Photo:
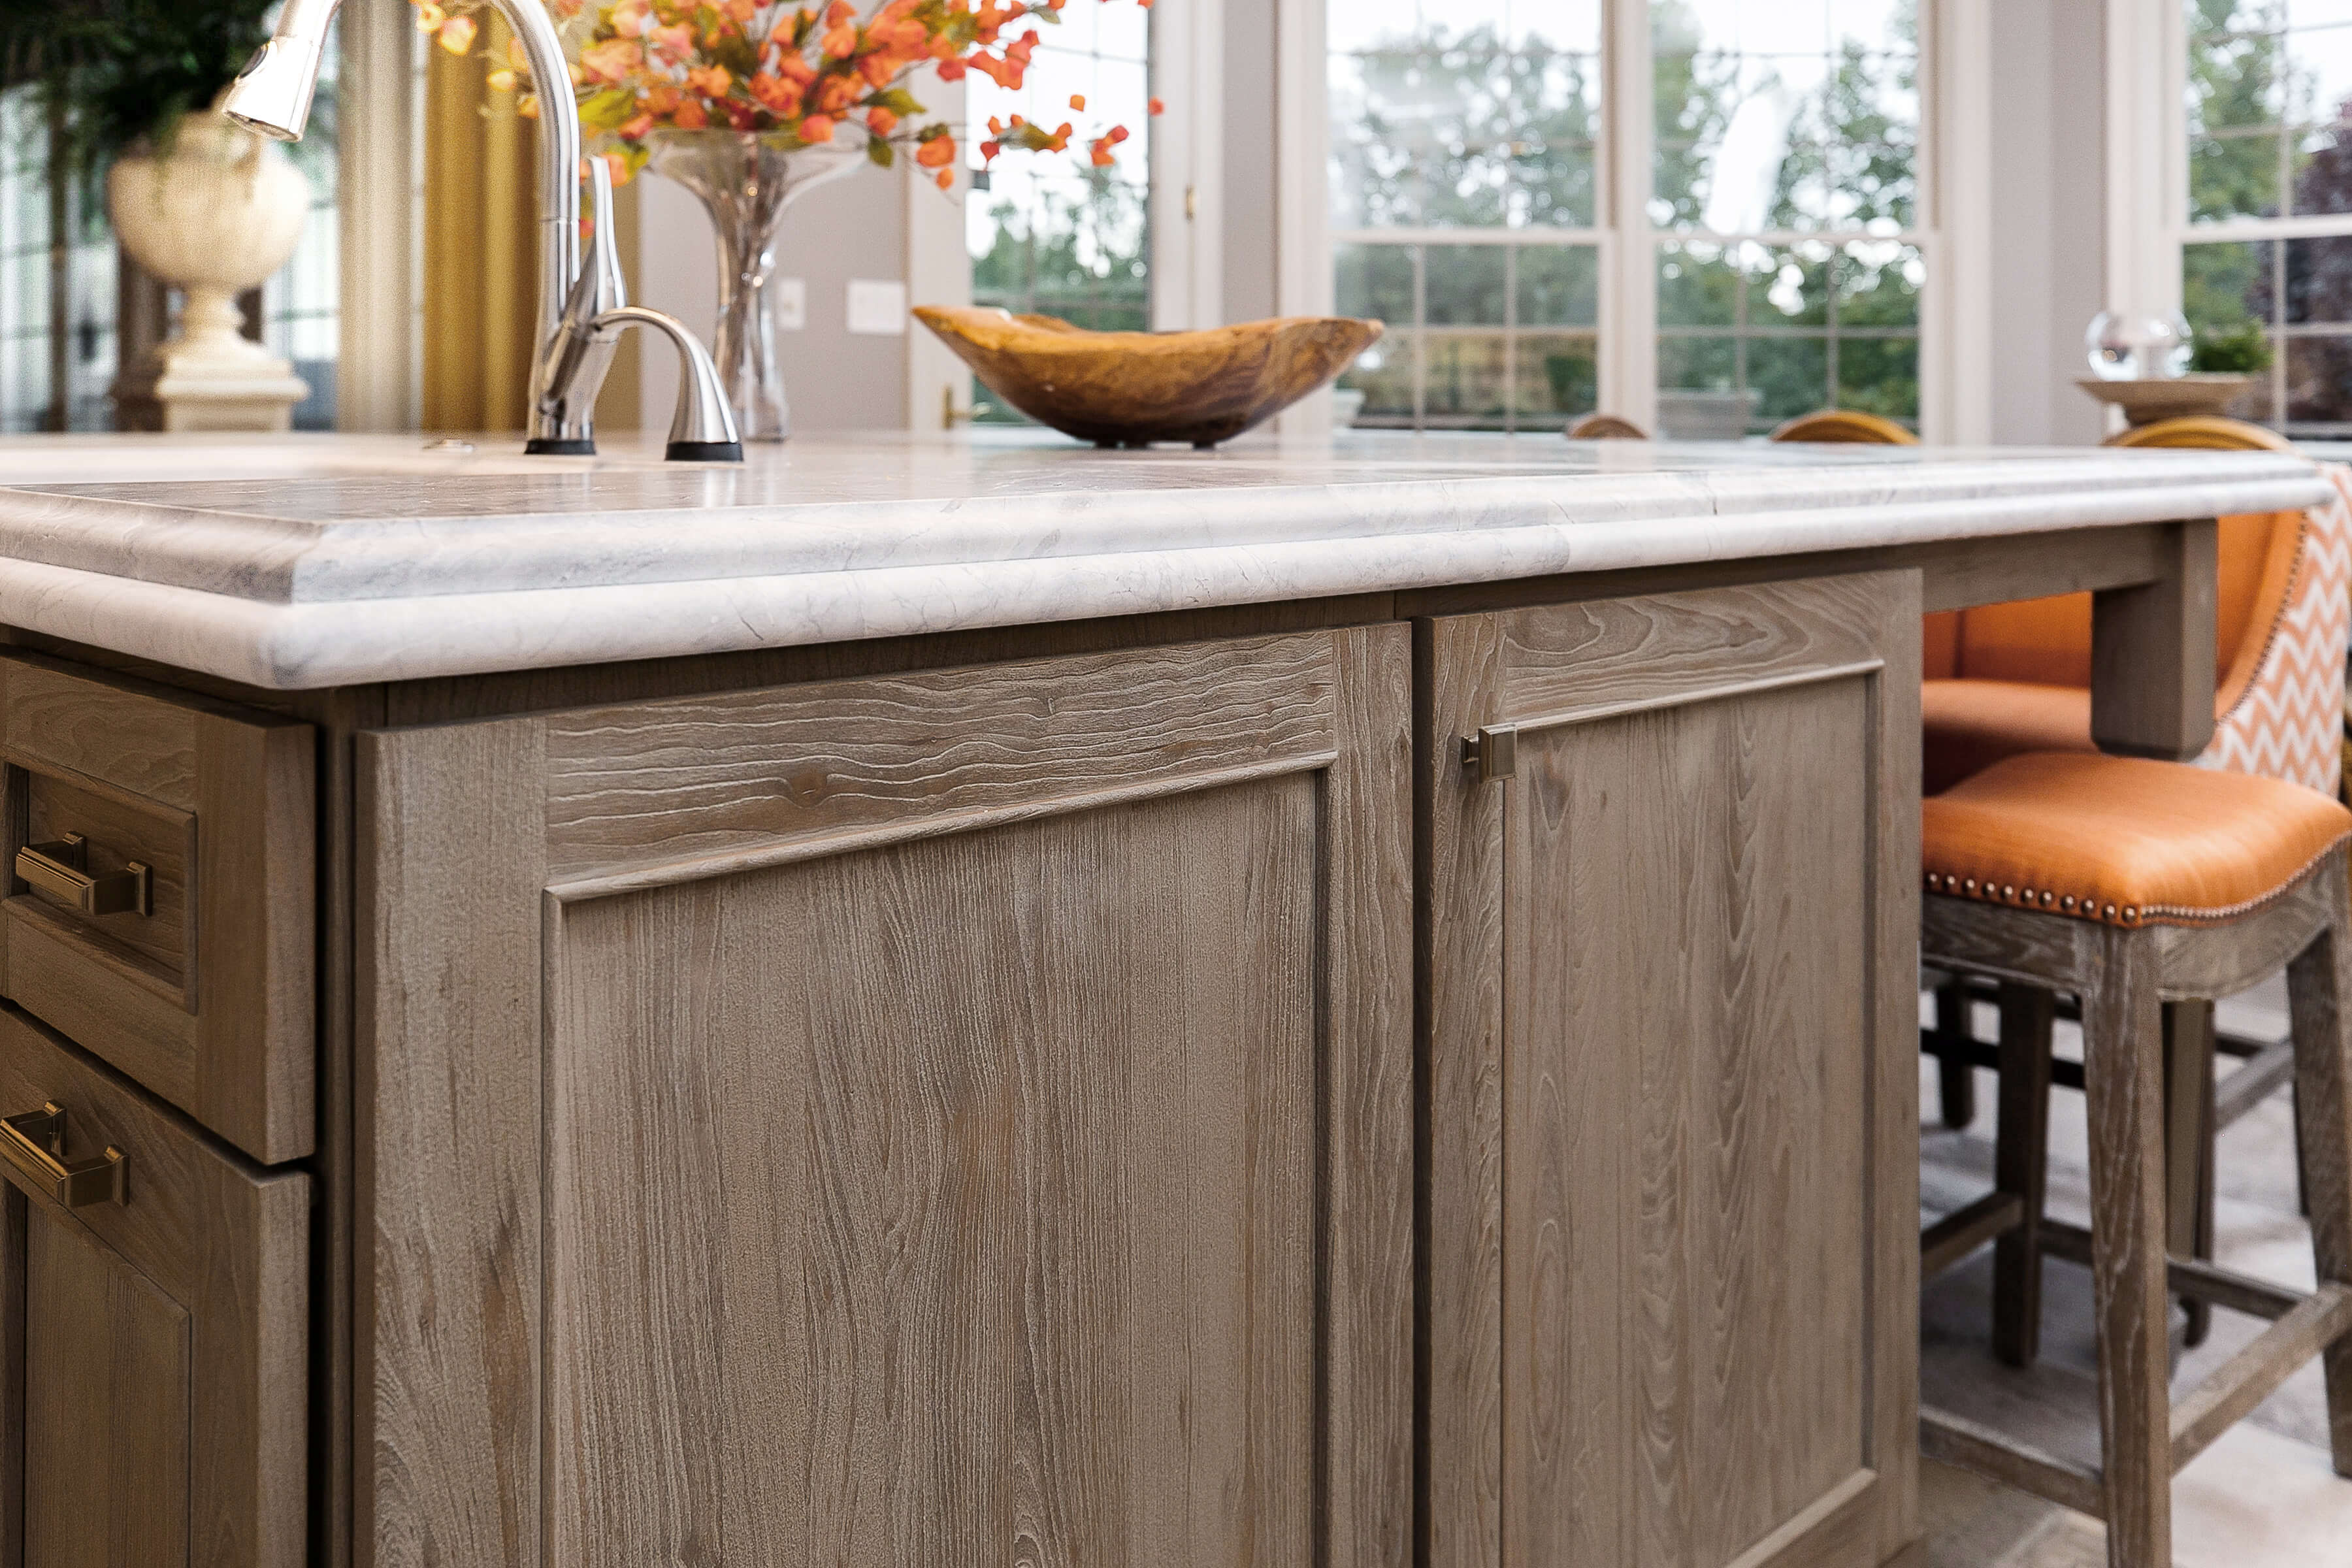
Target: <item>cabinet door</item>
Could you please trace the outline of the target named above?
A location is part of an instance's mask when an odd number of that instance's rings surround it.
[[[1401,1568],[1411,1549],[1410,636],[1388,627],[1064,658],[370,737],[362,742],[363,1046],[375,1240],[361,1326],[373,1368],[362,1561],[630,1568],[654,1563],[1291,1565]]]
[[[1913,574],[1892,574],[1514,610],[1433,621],[1426,774],[1431,859],[1430,1540],[1434,1568],[1879,1564],[1915,1536],[1917,589]],[[1465,738],[1507,729],[1480,744],[1487,766],[1465,765]]]
[[[309,1177],[298,1172],[260,1173],[18,1013],[0,1009],[0,1559],[25,1568],[297,1568],[304,1561]],[[106,1180],[61,1192],[59,1169],[95,1164]]]

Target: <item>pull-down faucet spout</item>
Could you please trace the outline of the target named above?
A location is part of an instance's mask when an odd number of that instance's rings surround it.
[[[629,305],[609,237],[614,224],[607,181],[594,181],[597,243],[584,251],[581,234],[583,134],[561,39],[541,0],[492,0],[520,41],[539,94],[540,279],[526,451],[532,454],[583,455],[594,452],[593,407],[611,358],[610,341],[626,321],[657,325],[677,344],[682,357],[680,425],[722,438],[688,443],[695,450],[671,454],[708,458],[738,447],[732,416],[722,396],[705,407],[719,384],[703,345],[674,320]],[[237,78],[222,107],[229,119],[257,132],[281,141],[299,140],[307,121],[329,30],[341,0],[287,0],[275,33]]]

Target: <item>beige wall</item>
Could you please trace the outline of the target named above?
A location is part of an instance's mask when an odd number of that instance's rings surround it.
[[[785,215],[774,275],[805,279],[806,327],[777,334],[794,429],[807,433],[904,427],[907,338],[849,334],[846,325],[846,286],[852,279],[900,279],[905,263],[905,201],[898,174],[869,169],[808,193]],[[709,343],[716,312],[716,260],[709,224],[698,202],[680,187],[647,173],[643,181],[638,265],[631,284],[637,302],[675,313]],[[642,374],[644,425],[651,432],[667,430],[677,386],[674,355],[654,346],[645,358]]]

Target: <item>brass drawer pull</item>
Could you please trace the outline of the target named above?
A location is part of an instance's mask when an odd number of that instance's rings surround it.
[[[72,1209],[107,1202],[126,1203],[128,1155],[111,1145],[100,1156],[70,1163],[63,1160],[68,1116],[64,1107],[47,1101],[40,1110],[0,1118],[0,1152],[16,1169],[44,1185],[58,1204]]]
[[[33,887],[61,900],[86,915],[103,915],[126,912],[152,914],[152,875],[144,863],[130,861],[122,871],[93,877],[87,873],[87,842],[82,835],[68,833],[62,839],[25,846],[17,851],[15,874]]]

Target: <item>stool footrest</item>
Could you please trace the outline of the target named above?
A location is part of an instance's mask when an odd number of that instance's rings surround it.
[[[2173,1405],[2170,1419],[2172,1468],[2178,1471],[2272,1394],[2294,1372],[2352,1329],[2352,1287],[2327,1282],[2274,1322]]]
[[[2100,1473],[2013,1440],[1990,1427],[1946,1411],[1923,1405],[1919,1414],[1922,1457],[1966,1469],[2095,1518],[2105,1518],[2104,1485]]]
[[[1971,1067],[1998,1070],[2000,1063],[1998,1047],[1973,1038],[1948,1047],[1942,1043],[1934,1030],[1921,1026],[1922,1054],[1942,1060],[1957,1054]],[[2081,1091],[2084,1088],[2083,1065],[2079,1060],[2053,1057],[2050,1063],[2053,1086]]]
[[[2172,1294],[2273,1321],[2290,1315],[2309,1300],[2304,1293],[2197,1260],[2172,1258],[2168,1259],[2168,1290]],[[2042,1251],[2089,1268],[2092,1257],[2090,1233],[2084,1227],[2067,1222],[2044,1218],[2038,1231]]]
[[[1940,1220],[1922,1233],[1921,1277],[1924,1281],[1947,1271],[1987,1243],[2023,1224],[2025,1209],[2020,1194],[1997,1190]]]
[[[2263,1047],[2247,1058],[2242,1065],[2218,1083],[2214,1094],[2212,1119],[2215,1132],[2233,1125],[2293,1079],[2294,1068],[2293,1041],[2287,1040]]]

